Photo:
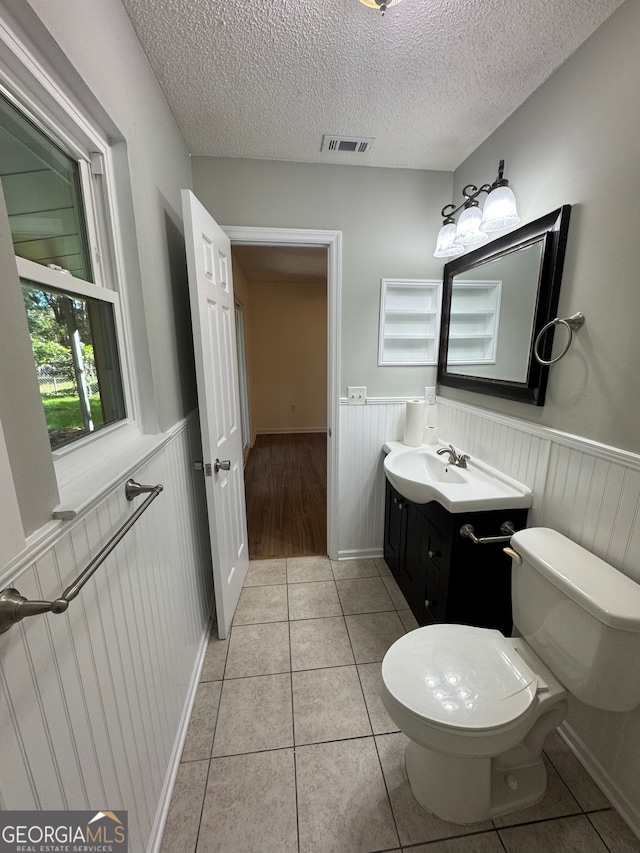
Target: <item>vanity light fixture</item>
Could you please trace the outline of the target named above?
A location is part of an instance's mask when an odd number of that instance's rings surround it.
[[[503,175],[504,167],[504,159],[499,162],[498,176],[492,184],[484,184],[480,187],[470,184],[463,188],[464,201],[459,205],[449,204],[442,208],[443,225],[439,232],[434,257],[450,257],[462,254],[468,246],[478,245],[488,239],[488,232],[498,231],[517,225],[520,221],[517,213],[515,197]],[[481,212],[478,197],[483,192],[489,194]],[[455,216],[462,210],[456,226]]]
[[[401,1],[399,0],[360,0],[360,2],[369,7],[380,10],[382,16],[384,16],[387,9]]]

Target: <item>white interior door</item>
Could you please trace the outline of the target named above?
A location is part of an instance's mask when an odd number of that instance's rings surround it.
[[[190,190],[182,190],[182,200],[193,332],[207,502],[212,555],[218,632],[221,639],[227,636],[248,568],[248,547],[245,500],[234,305],[230,245],[230,240]]]

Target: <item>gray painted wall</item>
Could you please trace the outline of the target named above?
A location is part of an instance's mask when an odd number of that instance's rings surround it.
[[[441,394],[636,452],[640,451],[640,285],[640,207],[637,200],[640,177],[638,146],[640,115],[635,105],[640,87],[637,35],[640,30],[640,3],[629,0],[455,172],[455,198],[459,198],[463,185],[493,180],[500,159],[505,159],[505,174],[517,196],[521,221],[528,222],[566,203],[573,205],[559,311],[561,318],[582,310],[587,324],[576,334],[570,354],[552,368],[544,409],[444,388]]]

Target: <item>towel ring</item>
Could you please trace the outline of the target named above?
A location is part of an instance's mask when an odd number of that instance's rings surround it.
[[[550,365],[555,363],[561,359],[568,351],[571,345],[573,336],[573,332],[578,330],[584,325],[585,317],[580,311],[568,318],[555,318],[544,326],[539,333],[536,338],[534,346],[534,356],[541,365]],[[562,352],[554,358],[549,360],[545,360],[540,357],[538,350],[540,342],[547,330],[560,324],[564,325],[569,330],[569,338]]]

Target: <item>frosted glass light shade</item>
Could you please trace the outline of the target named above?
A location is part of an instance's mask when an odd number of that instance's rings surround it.
[[[490,192],[485,202],[480,229],[484,232],[499,231],[516,225],[521,221],[517,213],[515,195],[508,186],[500,186]]]
[[[378,3],[373,0],[360,0],[360,2],[369,7],[375,9],[379,9],[381,4]],[[389,0],[385,4],[386,8],[390,8],[392,6],[397,4],[401,0]]]
[[[463,246],[455,243],[456,233],[456,226],[454,222],[443,225],[438,234],[434,257],[449,257],[461,254],[465,251]]]
[[[488,235],[479,229],[482,221],[482,214],[478,206],[473,206],[465,209],[460,216],[458,222],[455,243],[464,246],[472,245],[484,242],[488,239]]]

